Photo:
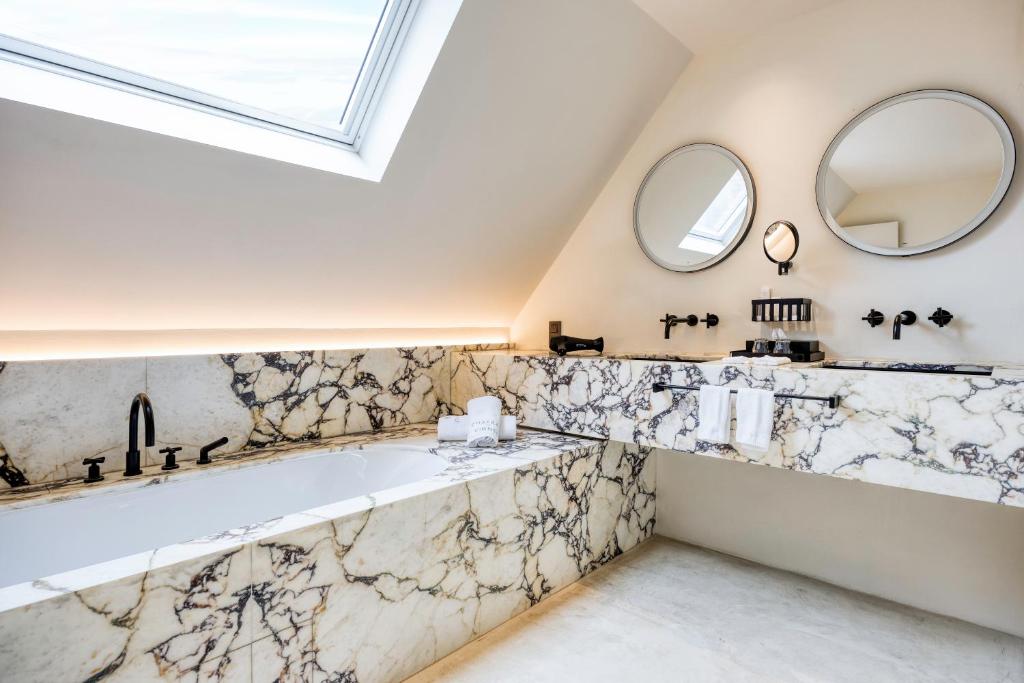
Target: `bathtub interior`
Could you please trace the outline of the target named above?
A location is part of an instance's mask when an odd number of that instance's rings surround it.
[[[179,543],[215,535],[339,501],[359,497],[435,476],[446,468],[447,460],[421,449],[391,445],[373,448],[311,453],[271,463],[257,463],[229,469],[213,469],[139,487],[115,487],[76,499],[41,503],[0,512],[0,534],[5,540],[5,561],[0,564],[0,588],[6,587]]]

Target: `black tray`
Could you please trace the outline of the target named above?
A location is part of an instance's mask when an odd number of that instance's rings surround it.
[[[818,340],[790,340],[791,353],[811,354],[820,351]],[[745,343],[745,352],[751,352],[754,344],[753,340],[747,340]],[[768,340],[769,348],[774,348],[774,340]]]
[[[765,356],[778,357],[786,357],[795,362],[814,362],[823,360],[825,356],[824,352],[818,351],[807,352],[795,351],[787,354],[765,353],[755,353],[749,350],[730,351],[730,355],[736,357],[748,357],[752,358]]]

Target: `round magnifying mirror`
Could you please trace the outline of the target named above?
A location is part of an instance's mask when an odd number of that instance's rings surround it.
[[[710,267],[728,257],[742,241],[749,230],[755,207],[754,187],[750,173],[741,160],[729,150],[714,144],[701,143],[688,145],[672,151],[655,164],[645,177],[638,191],[634,207],[634,228],[639,244],[647,256],[661,267],[678,272],[692,272]]]
[[[962,238],[982,224],[994,211],[1006,193],[1012,179],[1015,160],[1014,142],[1007,124],[991,106],[971,96],[947,90],[922,90],[895,96],[870,107],[845,126],[828,147],[818,171],[816,186],[817,205],[827,225],[839,238],[859,249],[880,255],[907,256],[937,250]]]
[[[779,275],[788,273],[799,246],[799,235],[795,226],[787,221],[776,221],[767,228],[763,240],[763,246],[764,252],[769,260],[779,265]]]

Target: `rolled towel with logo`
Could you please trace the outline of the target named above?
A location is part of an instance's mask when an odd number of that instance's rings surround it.
[[[471,447],[492,447],[498,444],[499,438],[499,428],[501,413],[501,402],[497,397],[485,396],[472,399],[467,402],[467,410],[468,426],[466,444]]]
[[[438,419],[438,441],[466,441],[468,437],[469,421],[468,416],[444,416]],[[499,441],[506,441],[515,440],[517,436],[517,420],[515,416],[507,415],[501,415],[499,423]]]

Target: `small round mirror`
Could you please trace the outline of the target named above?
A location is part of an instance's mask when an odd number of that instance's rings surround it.
[[[763,240],[763,246],[764,252],[769,260],[779,265],[779,275],[788,273],[799,246],[799,234],[795,226],[787,221],[776,221],[767,228]]]
[[[816,183],[818,209],[830,229],[842,240],[861,250],[881,255],[906,256],[928,252],[947,246],[972,232],[992,214],[1006,193],[1012,178],[1016,153],[1008,125],[992,107],[972,96],[948,90],[922,90],[891,97],[865,110],[844,127],[829,146],[821,162]]]
[[[755,207],[754,187],[749,171],[739,158],[727,149],[713,144],[700,143],[688,145],[672,151],[655,164],[645,177],[638,191],[634,207],[634,228],[639,244],[647,256],[661,267],[678,272],[692,272],[707,268],[723,260],[733,252],[749,231]]]

